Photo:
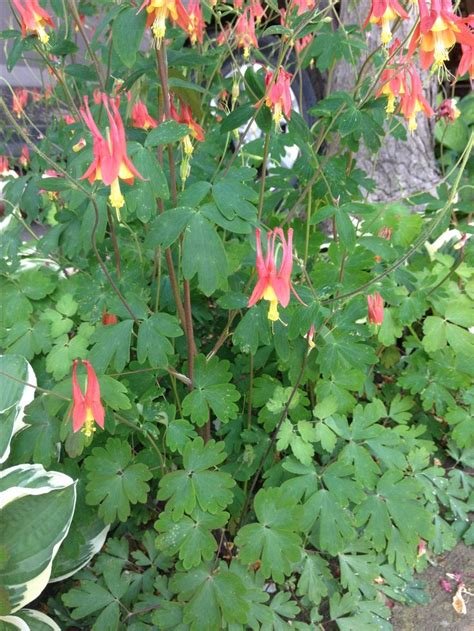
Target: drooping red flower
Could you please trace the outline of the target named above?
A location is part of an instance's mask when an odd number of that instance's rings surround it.
[[[188,19],[187,30],[190,38],[191,44],[195,45],[198,41],[202,45],[205,25],[203,17],[201,4],[201,0],[190,0],[187,6]]]
[[[265,103],[272,111],[274,120],[279,124],[283,113],[288,120],[291,116],[291,92],[290,87],[292,75],[280,67],[276,80],[272,71],[266,71],[265,82],[266,90]]]
[[[17,88],[13,90],[12,107],[12,111],[16,114],[17,118],[21,118],[24,110],[28,102],[29,95],[27,90],[23,88]]]
[[[22,148],[21,154],[19,160],[20,165],[25,169],[28,167],[30,160],[30,153],[28,147],[24,144]]]
[[[402,19],[407,19],[408,15],[404,8],[399,3],[397,0],[372,0],[371,8],[367,17],[363,25],[364,29],[369,23],[380,25],[382,26],[381,39],[382,44],[387,45],[392,39],[391,25],[392,21],[399,17]]]
[[[96,429],[94,425],[94,422],[103,429],[105,413],[101,400],[100,391],[100,386],[95,372],[90,362],[86,360],[81,360],[87,370],[87,385],[85,395],[82,391],[77,380],[77,365],[80,360],[75,360],[73,365],[72,382],[73,404],[72,417],[73,415],[73,431],[76,432],[82,430],[86,437],[90,437]]]
[[[71,125],[76,123],[74,117],[69,114],[65,114],[63,117],[64,122],[68,125]]]
[[[249,8],[247,7],[237,20],[235,29],[236,43],[238,48],[243,48],[243,55],[244,59],[248,59],[250,56],[251,47],[258,48],[258,43],[255,32],[255,23],[253,15],[251,13]]]
[[[398,59],[393,59],[391,63],[391,67],[386,68],[382,73],[381,78],[381,86],[375,96],[386,96],[388,100],[386,108],[386,113],[394,113],[396,100],[404,93],[405,77],[407,67],[403,56],[400,52]],[[391,58],[401,46],[400,42],[397,38],[388,51]]]
[[[79,110],[93,137],[93,161],[81,179],[87,179],[92,183],[96,180],[102,180],[106,186],[111,186],[109,200],[111,205],[118,211],[126,203],[120,189],[119,179],[123,179],[128,184],[133,184],[135,178],[144,179],[134,166],[127,154],[125,132],[122,119],[118,107],[119,99],[108,97],[103,93],[102,100],[108,119],[109,125],[105,138],[101,133],[95,122],[90,110],[87,96],[84,97],[84,106]]]
[[[182,140],[184,151],[187,155],[191,155],[194,151],[190,136],[199,142],[203,142],[205,139],[204,129],[194,120],[191,108],[185,103],[181,97],[179,97],[180,109],[180,114],[176,109],[173,98],[170,100],[170,109],[171,117],[177,122],[188,126],[190,134],[185,136]]]
[[[4,176],[9,174],[10,172],[9,161],[7,156],[1,155],[0,156],[0,176]]]
[[[419,48],[421,66],[426,69],[432,66],[436,69],[443,68],[445,63],[449,58],[449,53],[457,41],[467,46],[474,46],[474,36],[461,18],[454,14],[451,0],[431,0],[429,9],[425,0],[418,0],[420,21],[414,32],[409,45],[408,58]]]
[[[471,81],[474,81],[474,42],[469,44],[465,43],[461,43],[462,54],[456,74],[457,78],[467,73]],[[470,31],[471,35],[474,35],[474,15],[466,17],[465,22]]]
[[[310,327],[306,336],[307,342],[308,342],[308,346],[310,350],[316,347],[316,345],[314,341],[315,329],[315,327],[313,323]]]
[[[377,325],[381,325],[383,323],[384,315],[384,304],[383,299],[379,293],[376,291],[371,295],[367,295],[368,311],[368,319],[369,323]]]
[[[253,17],[257,24],[259,24],[263,17],[265,17],[265,11],[261,4],[260,0],[250,0],[250,11]]]
[[[261,231],[256,228],[256,264],[258,280],[248,302],[248,307],[253,307],[261,298],[269,302],[268,318],[272,321],[279,320],[278,304],[285,308],[289,303],[291,291],[301,301],[293,287],[291,280],[293,261],[292,243],[293,229],[289,228],[287,241],[281,228],[277,228],[267,233],[267,252],[264,259],[261,244]],[[276,242],[279,238],[282,251],[281,261],[278,268],[276,257]]]
[[[149,113],[146,105],[139,98],[134,104],[132,108],[131,116],[132,126],[136,128],[140,128],[146,130],[157,127],[158,123]]]
[[[14,5],[19,14],[20,18],[23,39],[29,34],[36,35],[43,44],[47,44],[50,39],[45,27],[48,26],[55,28],[54,22],[49,14],[39,4],[38,0],[13,0]]]
[[[148,15],[146,25],[151,28],[158,47],[160,46],[166,32],[166,20],[169,19],[173,22],[178,24],[184,31],[188,32],[189,20],[188,14],[181,1],[182,0],[144,0],[138,12],[145,9]]]
[[[102,314],[102,324],[105,325],[113,325],[118,323],[118,319],[116,315],[112,313],[107,312],[107,311],[105,308]]]
[[[404,78],[404,87],[401,99],[401,112],[408,122],[408,130],[412,133],[417,127],[416,117],[419,112],[423,112],[425,116],[430,117],[434,115],[434,111],[424,96],[421,80],[413,64],[407,71]]]

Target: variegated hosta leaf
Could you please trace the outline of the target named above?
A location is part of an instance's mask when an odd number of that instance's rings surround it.
[[[60,627],[47,615],[38,611],[28,609],[24,609],[21,611],[14,615],[0,617],[0,627],[1,631],[61,631]]]
[[[70,477],[60,472],[48,472],[40,465],[25,465],[13,466],[0,473],[0,557],[3,561],[0,566],[0,615],[6,615],[17,611],[39,596],[49,581],[53,561],[61,544],[68,532],[74,513],[76,498],[76,482]]]
[[[71,530],[71,534],[63,544],[53,563],[52,572],[49,583],[62,581],[71,576],[87,565],[92,558],[99,552],[105,542],[110,526],[111,525],[105,525],[101,519],[95,519],[84,527],[79,527],[76,532],[74,523]],[[72,534],[76,537],[82,535],[84,541],[77,546],[68,545]]]
[[[24,409],[33,400],[35,391],[33,387],[27,386],[21,382],[26,382],[36,386],[36,376],[31,366],[24,357],[17,355],[1,355],[0,360],[0,463],[4,462],[8,457],[10,450],[10,444],[12,437],[26,425],[23,421]]]

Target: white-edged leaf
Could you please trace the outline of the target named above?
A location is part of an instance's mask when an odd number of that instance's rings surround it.
[[[0,549],[4,562],[0,569],[0,582],[2,590],[1,614],[9,614],[17,611],[39,596],[49,581],[53,560],[68,533],[74,512],[76,500],[76,482],[70,477],[60,472],[48,472],[40,465],[31,465],[25,464],[12,467],[0,472],[0,530],[2,534]]]
[[[31,366],[24,357],[17,355],[1,355],[0,360],[0,463],[5,462],[10,452],[10,443],[14,435],[27,426],[23,421],[25,407],[34,400],[35,388],[27,386],[22,381],[36,386],[36,376]]]

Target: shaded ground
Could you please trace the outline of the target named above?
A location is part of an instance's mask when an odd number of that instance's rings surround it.
[[[454,550],[438,561],[437,567],[431,566],[424,572],[417,577],[421,580],[426,581],[428,590],[431,596],[431,602],[425,606],[408,607],[397,604],[393,610],[392,624],[395,631],[474,631],[474,597],[464,594],[467,610],[466,616],[456,613],[452,605],[452,600],[454,593],[448,593],[440,586],[440,580],[447,578],[445,573],[462,573],[467,590],[474,594],[474,549],[468,547],[463,544],[458,544]]]

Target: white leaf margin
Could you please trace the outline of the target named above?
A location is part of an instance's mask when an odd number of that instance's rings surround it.
[[[77,498],[76,482],[70,477],[63,473],[54,471],[48,472],[40,465],[21,464],[0,472],[0,481],[17,472],[25,472],[30,475],[23,480],[27,484],[37,484],[41,486],[14,486],[0,492],[0,510],[13,501],[25,496],[46,494],[52,491],[62,489],[73,486],[73,506],[70,516],[59,535],[56,543],[53,547],[49,563],[42,572],[25,584],[17,585],[8,585],[11,590],[19,589],[23,595],[10,613],[15,613],[37,598],[45,588],[49,581],[52,569],[53,561],[61,545],[68,533],[74,514]]]
[[[33,369],[27,360],[23,358],[26,364],[27,368],[26,380],[29,385],[24,385],[22,395],[19,401],[15,404],[4,410],[0,410],[0,414],[5,414],[14,407],[16,407],[16,415],[8,442],[4,451],[0,456],[0,464],[4,463],[10,455],[10,444],[13,436],[21,430],[28,426],[23,420],[25,407],[31,403],[35,396],[35,391],[37,384],[36,376]],[[1,375],[2,378],[6,379],[10,378],[3,375]]]

